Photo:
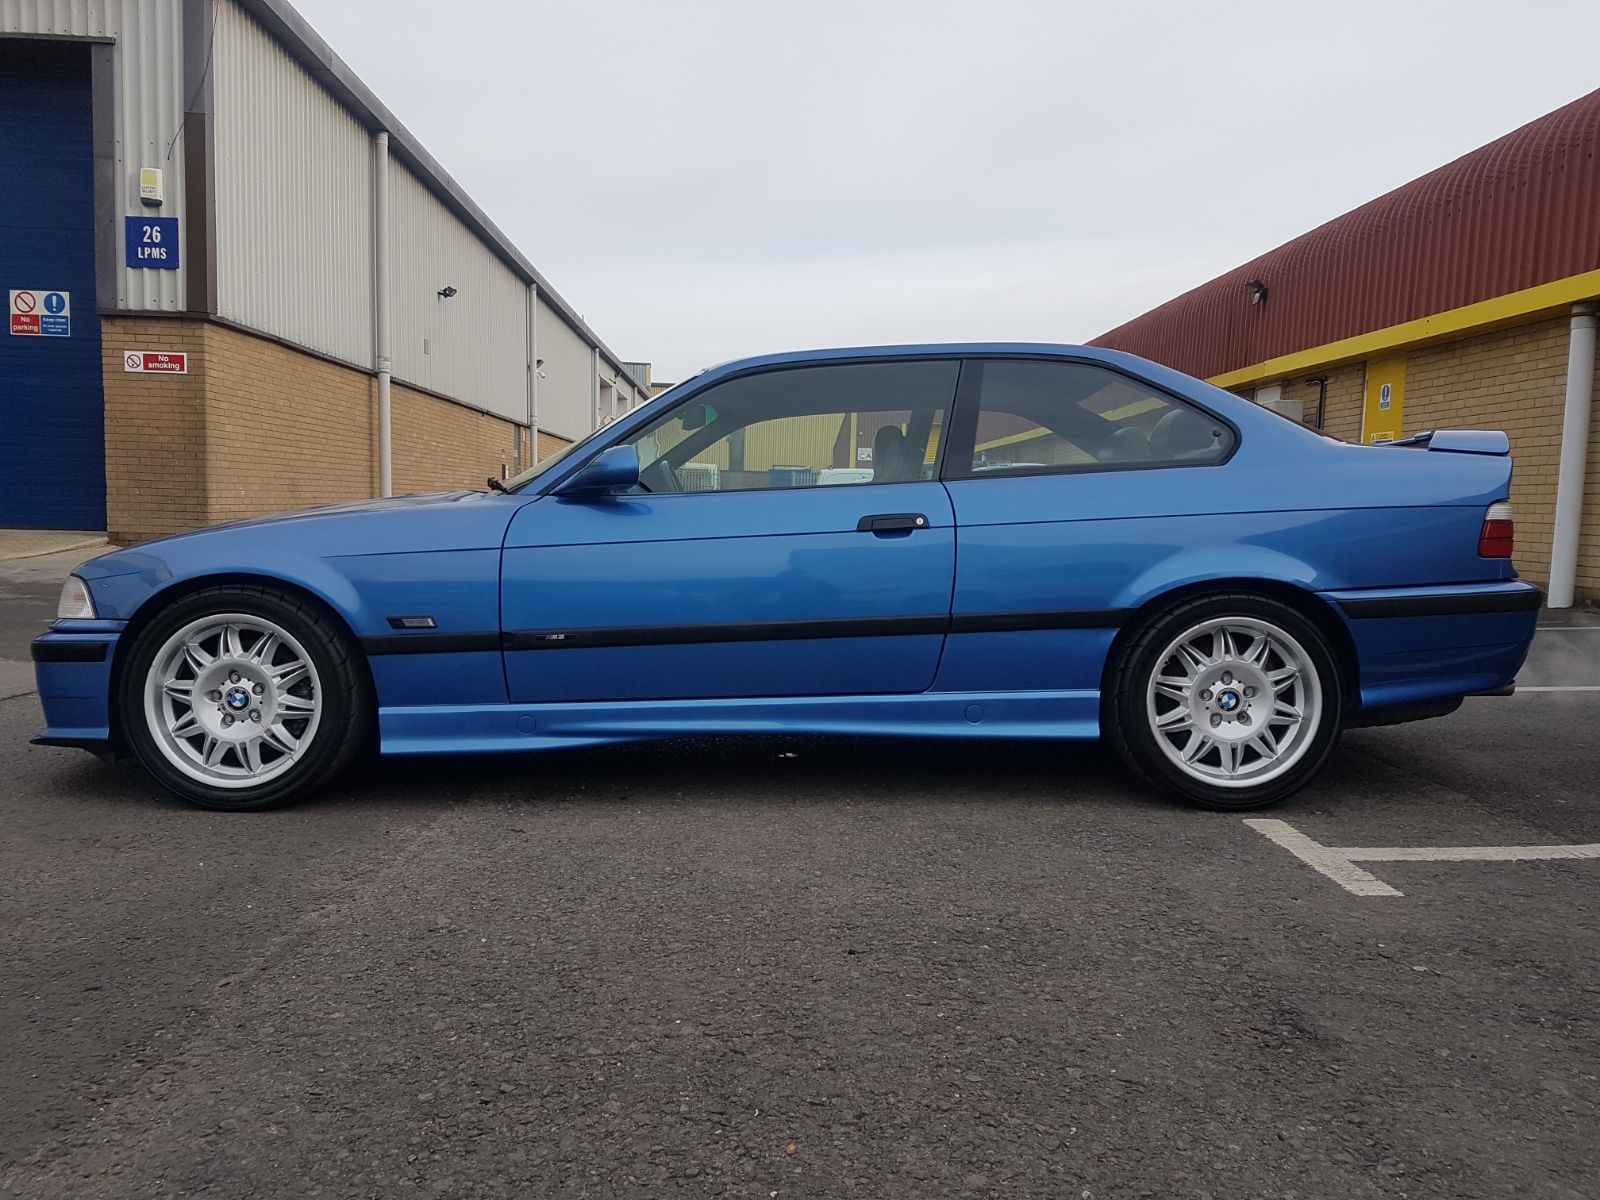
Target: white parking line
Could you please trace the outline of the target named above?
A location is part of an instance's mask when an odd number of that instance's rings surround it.
[[[1529,692],[1534,693],[1561,692],[1600,692],[1600,685],[1539,686],[1526,686],[1518,685],[1516,689],[1517,693]]]
[[[1368,896],[1400,896],[1404,894],[1356,865],[1356,861],[1518,861],[1564,859],[1600,859],[1600,843],[1588,844],[1531,846],[1391,847],[1328,847],[1303,834],[1284,821],[1272,819],[1245,819],[1244,823],[1253,828],[1353,894]]]
[[[1335,852],[1296,830],[1285,821],[1271,819],[1246,819],[1244,823],[1266,836],[1315,869],[1354,894],[1372,896],[1399,896],[1403,894],[1352,863],[1348,858],[1339,857]]]
[[[1573,626],[1556,624],[1558,625],[1536,625],[1536,631],[1600,631],[1600,625]]]

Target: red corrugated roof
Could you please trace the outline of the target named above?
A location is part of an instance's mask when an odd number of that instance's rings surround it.
[[[1201,377],[1211,377],[1272,358],[1600,268],[1600,91],[1596,91],[1279,247],[1095,339],[1092,344],[1129,351]],[[1266,303],[1252,306],[1246,283],[1257,278],[1269,287]]]

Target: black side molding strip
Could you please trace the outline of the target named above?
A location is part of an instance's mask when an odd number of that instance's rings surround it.
[[[414,634],[364,636],[359,639],[362,649],[369,655],[424,654],[499,651],[501,647],[501,635],[493,632],[460,634],[419,632]]]
[[[1544,597],[1541,589],[1531,587],[1513,591],[1340,599],[1339,604],[1350,617],[1357,619],[1483,614],[1537,611],[1543,603]]]
[[[368,655],[475,652],[492,650],[521,651],[661,645],[677,645],[998,632],[1121,627],[1129,610],[1081,610],[958,615],[901,617],[548,630],[520,630],[503,633],[421,633],[362,637],[361,646]]]
[[[55,641],[34,640],[31,644],[31,657],[34,662],[45,663],[84,663],[105,661],[110,642],[89,640]]]
[[[1029,612],[956,615],[951,622],[951,633],[1006,632],[1093,628],[1119,628],[1127,618],[1131,610],[1119,609],[1045,612]]]
[[[949,626],[948,617],[942,616],[902,617],[612,628],[550,631],[516,631],[505,634],[506,650],[543,650],[652,645],[669,645],[912,635],[943,635]]]

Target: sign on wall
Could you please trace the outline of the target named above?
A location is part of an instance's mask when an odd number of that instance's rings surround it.
[[[1361,439],[1363,444],[1397,441],[1402,436],[1405,375],[1405,357],[1388,358],[1367,363],[1365,400]]]
[[[9,291],[9,333],[14,336],[70,336],[70,292],[39,289]]]
[[[142,350],[129,350],[124,353],[124,370],[128,373],[154,373],[187,374],[187,354],[183,352],[169,352]]]
[[[179,268],[179,218],[173,217],[125,216],[125,231],[126,265],[131,268],[174,270]]]

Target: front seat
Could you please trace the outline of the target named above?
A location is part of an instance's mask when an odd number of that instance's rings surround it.
[[[873,457],[874,482],[901,482],[912,481],[914,465],[910,461],[912,456],[907,438],[897,426],[887,425],[880,428],[874,436]]]
[[[1157,422],[1151,432],[1149,440],[1149,457],[1156,462],[1177,461],[1194,458],[1217,446],[1218,432],[1213,421],[1183,408],[1175,408]]]
[[[1114,430],[1098,456],[1101,462],[1146,462],[1151,456],[1151,440],[1144,431],[1136,427],[1125,427]]]

